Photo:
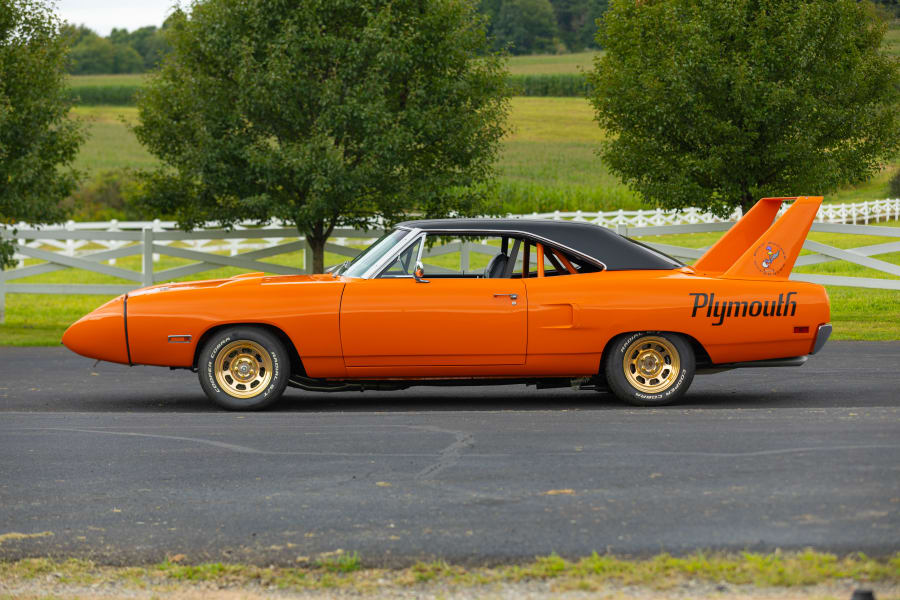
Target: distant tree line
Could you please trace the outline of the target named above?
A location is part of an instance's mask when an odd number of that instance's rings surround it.
[[[71,48],[69,56],[68,73],[77,75],[104,74],[142,73],[155,67],[170,48],[163,34],[166,24],[161,28],[148,26],[137,29],[130,33],[125,29],[113,29],[108,37],[102,37],[85,26],[66,25],[63,29],[63,33]]]
[[[894,16],[900,18],[900,0],[872,0],[875,4],[883,8],[888,12]]]
[[[479,0],[479,11],[488,17],[488,33],[493,37],[495,49],[506,49],[517,55],[534,53],[575,52],[598,47],[594,37],[597,31],[596,20],[604,14],[608,7],[608,0]]]
[[[509,50],[512,54],[553,53],[576,52],[600,47],[595,37],[597,32],[597,21],[608,9],[609,0],[474,0],[477,4],[477,11],[487,17],[487,29],[495,50]],[[64,28],[70,39],[71,47],[69,73],[74,74],[105,74],[145,72],[155,67],[170,48],[164,34],[166,23],[160,28],[153,26],[142,27],[130,33],[125,29],[113,29],[109,36],[102,37],[86,27],[69,25]],[[900,0],[871,0],[889,14],[900,18]]]
[[[607,10],[608,0],[475,0],[478,12],[486,16],[488,33],[493,39],[493,49],[507,49],[514,54],[575,52],[598,47],[594,38],[597,30],[596,20]],[[153,69],[170,49],[164,34],[167,24],[161,27],[147,26],[129,32],[125,29],[113,29],[109,36],[103,37],[83,25],[65,25],[62,32],[68,37],[71,48],[68,70],[71,75],[139,73]],[[885,2],[896,2],[900,0],[881,0]]]

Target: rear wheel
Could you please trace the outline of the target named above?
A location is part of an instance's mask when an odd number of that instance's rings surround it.
[[[695,370],[695,356],[689,343],[681,335],[665,332],[639,332],[618,336],[611,345],[604,369],[609,388],[621,400],[637,406],[659,406],[672,403],[685,394],[692,381]]]
[[[290,371],[289,358],[283,343],[275,336],[262,329],[251,327],[230,327],[215,333],[203,346],[198,363],[200,384],[209,398],[222,407],[229,410],[260,410],[270,405],[280,397],[285,389]]]

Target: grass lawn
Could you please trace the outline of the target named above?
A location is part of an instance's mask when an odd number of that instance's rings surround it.
[[[92,106],[90,107],[74,107],[71,114],[85,123],[86,139],[73,165],[89,177],[102,171],[123,168],[133,168],[144,169],[154,167],[158,162],[138,141],[127,125],[137,123],[137,108],[131,107]]]
[[[592,68],[593,60],[600,52],[596,51],[587,51],[578,53],[562,54],[543,54],[515,56],[509,58],[509,73],[515,75],[550,74],[567,74],[584,72]]]
[[[663,554],[637,560],[596,553],[573,561],[554,554],[536,557],[533,562],[493,567],[463,567],[442,561],[420,562],[403,569],[367,569],[355,552],[338,551],[336,556],[306,558],[294,567],[261,567],[250,565],[214,563],[189,564],[183,554],[154,565],[109,567],[74,558],[66,561],[36,558],[0,563],[0,578],[14,589],[26,587],[29,597],[70,597],[74,589],[79,597],[88,589],[99,597],[164,597],[271,598],[271,589],[286,592],[320,591],[332,596],[427,597],[508,597],[517,590],[524,596],[546,598],[572,591],[580,597],[638,597],[653,600],[676,597],[769,598],[804,598],[849,597],[852,588],[875,588],[880,598],[889,596],[900,579],[900,554],[875,559],[859,553],[842,556],[808,550],[801,552],[723,554],[699,552],[679,557]],[[747,587],[738,592],[711,588],[723,584]],[[840,586],[826,590],[804,590],[802,586],[829,585]],[[712,589],[703,593],[704,584]]]
[[[900,57],[900,21],[895,21],[895,23],[886,33],[883,44],[883,47],[886,53],[896,57]]]
[[[73,87],[82,86],[112,86],[135,85],[143,85],[146,75],[144,74],[102,74],[100,75],[75,75],[68,77],[69,85]]]

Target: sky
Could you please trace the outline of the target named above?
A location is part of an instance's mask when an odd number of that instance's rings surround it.
[[[103,36],[108,35],[112,28],[125,28],[129,31],[148,25],[161,26],[163,21],[170,13],[177,0],[56,0],[57,12],[61,18],[75,25],[84,25]]]

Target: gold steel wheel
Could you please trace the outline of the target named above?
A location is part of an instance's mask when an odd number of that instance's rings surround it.
[[[674,384],[681,370],[681,363],[679,354],[672,342],[661,336],[644,336],[634,341],[627,349],[624,355],[623,367],[625,376],[629,384],[639,391],[650,394],[662,393]]]
[[[271,381],[273,374],[273,363],[270,355],[260,344],[247,340],[238,340],[228,344],[217,355],[215,361],[215,379],[221,389],[231,396],[238,398],[250,398],[264,391]]]

